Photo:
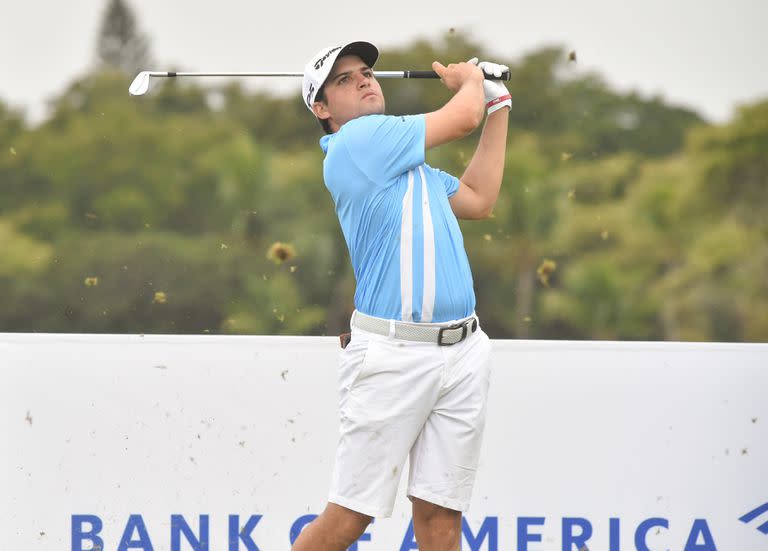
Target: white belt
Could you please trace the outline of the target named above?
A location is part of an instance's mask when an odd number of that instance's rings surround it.
[[[354,311],[351,323],[354,327],[367,331],[386,336],[390,336],[390,330],[392,323],[394,327],[394,338],[403,340],[435,343],[441,346],[452,345],[462,341],[478,330],[478,321],[476,317],[472,316],[455,324],[447,325],[432,325],[395,321],[366,315],[358,311]]]

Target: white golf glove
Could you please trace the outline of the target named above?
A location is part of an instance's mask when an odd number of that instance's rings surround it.
[[[490,114],[505,106],[511,109],[512,103],[511,94],[501,80],[491,80],[485,79],[483,85],[486,103],[487,113]],[[468,62],[477,65],[486,75],[500,77],[504,71],[509,71],[508,66],[486,61],[478,62],[478,58],[474,57]]]

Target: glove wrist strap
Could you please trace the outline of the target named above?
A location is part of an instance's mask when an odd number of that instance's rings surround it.
[[[486,104],[486,108],[489,109],[496,105],[497,105],[508,100],[509,100],[511,105],[511,98],[512,100],[511,94],[508,94],[501,96],[490,101]]]
[[[507,94],[491,101],[487,103],[487,114],[489,115],[505,107],[509,107],[511,111],[512,103],[511,95]]]

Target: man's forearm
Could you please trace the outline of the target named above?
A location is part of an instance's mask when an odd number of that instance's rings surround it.
[[[473,190],[480,197],[489,210],[493,207],[498,196],[502,179],[505,159],[507,131],[508,127],[509,109],[505,107],[496,111],[488,116],[484,125],[477,148],[461,179],[461,181]]]

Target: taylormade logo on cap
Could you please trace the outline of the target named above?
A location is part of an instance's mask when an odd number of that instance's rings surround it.
[[[318,70],[322,67],[325,60],[332,55],[332,53],[336,51],[341,49],[341,45],[337,47],[330,50],[322,57],[315,62],[314,67],[317,71]]]
[[[306,65],[304,71],[302,91],[302,96],[308,109],[311,111],[318,91],[326,81],[337,58],[344,55],[358,55],[369,67],[373,67],[378,57],[378,50],[373,44],[363,41],[357,41],[337,46],[326,47],[320,50],[316,55],[312,57]]]

